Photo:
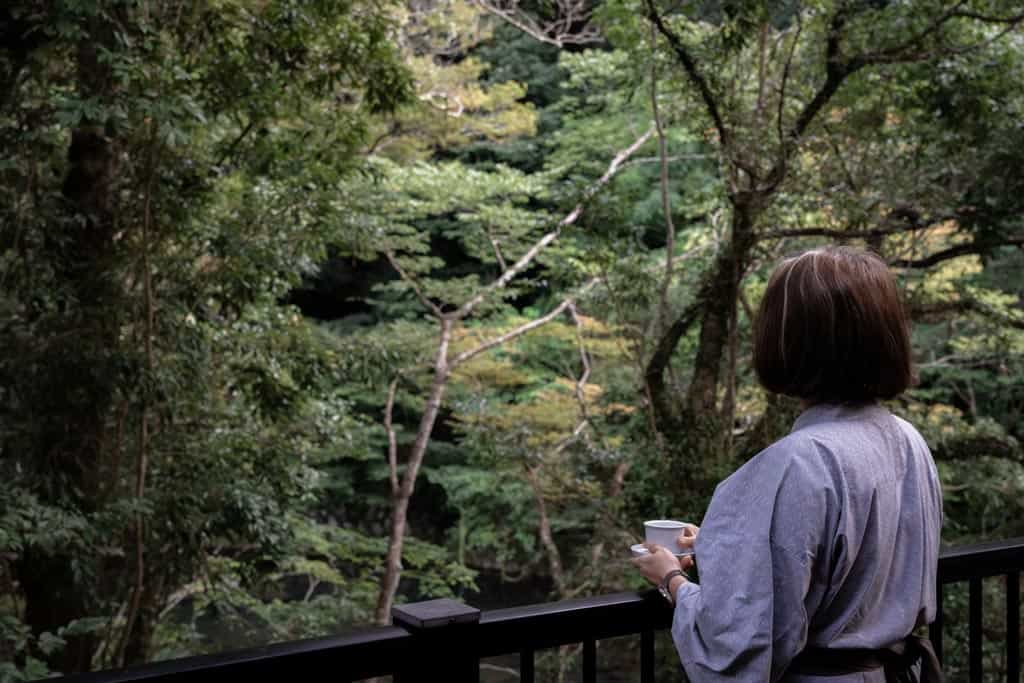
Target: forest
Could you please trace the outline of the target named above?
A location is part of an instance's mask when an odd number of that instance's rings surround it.
[[[751,324],[769,273],[781,257],[824,244],[856,244],[881,254],[896,274],[911,322],[918,384],[886,407],[922,431],[938,464],[944,491],[946,545],[1024,535],[1024,2],[997,0],[9,0],[0,14],[0,680],[29,680],[336,633],[387,622],[393,604],[446,596],[488,609],[645,587],[627,553],[651,517],[700,521],[717,482],[790,429],[800,405],[759,388],[751,366]],[[568,659],[555,656],[545,666],[565,677]]]

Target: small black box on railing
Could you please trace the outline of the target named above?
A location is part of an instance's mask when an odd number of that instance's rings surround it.
[[[391,612],[394,625],[403,627],[409,630],[418,630],[442,627],[459,624],[474,624],[480,621],[481,610],[451,599],[443,598],[428,601],[406,604],[393,607]]]

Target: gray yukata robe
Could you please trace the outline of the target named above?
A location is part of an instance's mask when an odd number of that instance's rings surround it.
[[[824,678],[786,674],[789,663],[805,646],[882,649],[906,637],[915,627],[933,621],[936,609],[936,575],[942,517],[941,490],[935,464],[921,435],[908,423],[875,404],[856,406],[820,405],[806,410],[796,421],[790,434],[758,454],[717,486],[695,546],[701,584],[685,583],[678,589],[672,635],[684,669],[693,683],[716,681],[816,681],[838,683],[885,681],[881,671]]]

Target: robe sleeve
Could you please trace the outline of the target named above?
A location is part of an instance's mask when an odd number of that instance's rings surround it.
[[[717,488],[707,512],[695,547],[701,584],[684,583],[678,590],[672,629],[673,640],[688,678],[695,683],[726,681],[777,681],[807,641],[808,614],[814,614],[821,591],[810,591],[816,557],[827,557],[827,530],[835,503],[835,492],[819,459],[812,457],[816,446],[810,439],[793,434],[761,452]]]

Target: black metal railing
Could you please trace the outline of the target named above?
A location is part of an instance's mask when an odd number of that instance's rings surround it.
[[[941,553],[939,565],[938,608],[936,619],[930,626],[929,634],[940,660],[943,658],[943,633],[946,622],[945,585],[968,581],[968,649],[969,679],[971,683],[981,683],[983,674],[983,579],[1002,576],[1005,581],[1005,651],[1006,681],[1013,683],[1020,683],[1021,666],[1020,661],[1021,632],[1020,627],[1020,587],[1021,573],[1024,568],[1024,538],[952,548]]]
[[[582,644],[580,668],[585,683],[597,680],[597,641],[620,636],[640,636],[640,681],[650,683],[655,680],[655,632],[670,626],[671,611],[658,594],[629,592],[482,612],[453,601],[433,601],[407,606],[396,615],[396,621],[406,625],[368,629],[351,635],[277,644],[250,650],[161,662],[134,668],[79,675],[66,679],[73,683],[184,682],[265,676],[284,680],[323,675],[342,681],[392,675],[396,682],[441,680],[452,681],[479,681],[481,658],[519,653],[521,682],[532,683],[535,679],[535,652],[570,644]],[[955,548],[942,552],[939,564],[939,612],[929,631],[941,659],[948,610],[943,609],[944,585],[965,581],[969,582],[968,629],[969,681],[982,681],[982,580],[991,577],[1003,577],[1006,582],[1006,622],[1005,645],[1006,681],[1020,683],[1020,579],[1024,564],[1024,538]]]

